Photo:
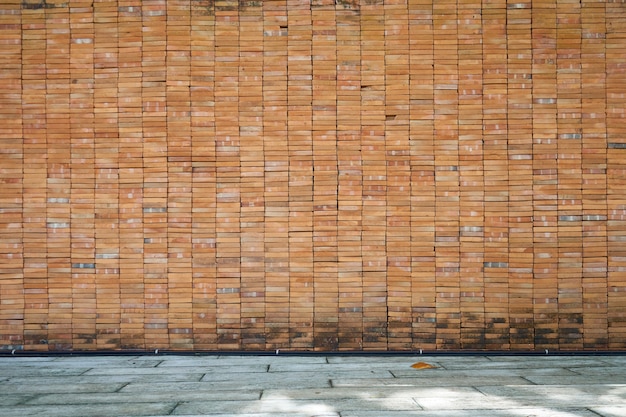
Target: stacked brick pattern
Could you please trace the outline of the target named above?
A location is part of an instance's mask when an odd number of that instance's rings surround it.
[[[5,0],[0,3],[0,349],[51,350],[154,349],[209,350],[409,350],[414,349],[581,350],[626,349],[626,5],[623,1],[533,0],[311,0],[229,1],[187,0]]]

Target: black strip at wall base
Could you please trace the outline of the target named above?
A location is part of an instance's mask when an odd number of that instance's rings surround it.
[[[130,350],[70,351],[48,351],[0,350],[0,357],[48,357],[57,356],[61,357],[74,356],[593,356],[597,355],[610,356],[626,355],[626,350],[582,350],[578,351],[552,350],[516,351],[496,350],[440,350],[432,351],[428,350],[414,351],[298,351],[288,350],[266,351],[185,351],[156,349],[151,351],[145,350]]]

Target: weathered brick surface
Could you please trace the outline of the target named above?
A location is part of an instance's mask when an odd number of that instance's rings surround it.
[[[14,0],[0,3],[0,300],[0,348],[25,350],[166,349],[203,350],[626,349],[626,51],[626,7],[622,1],[374,1]]]

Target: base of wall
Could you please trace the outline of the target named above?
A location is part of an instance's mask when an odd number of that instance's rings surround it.
[[[143,350],[102,350],[96,351],[92,350],[78,351],[54,351],[44,352],[19,350],[7,351],[0,351],[0,357],[15,356],[30,356],[34,357],[49,356],[166,356],[170,355],[189,356],[211,356],[215,355],[224,356],[457,356],[566,356],[589,355],[608,355],[613,356],[626,355],[626,350],[604,350],[554,351],[547,350],[540,351],[472,350],[398,351],[289,351],[278,350],[274,352],[268,351],[214,351],[164,350],[158,349],[153,351]]]

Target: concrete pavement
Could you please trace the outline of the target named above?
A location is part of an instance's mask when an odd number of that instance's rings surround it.
[[[0,417],[46,416],[51,417],[218,416],[275,417],[447,417],[470,416],[493,417],[626,417],[626,355],[544,355],[517,356],[485,355],[301,355],[244,356],[218,355],[155,355],[69,356],[0,356]],[[437,368],[417,370],[410,366],[417,362],[425,362]]]

